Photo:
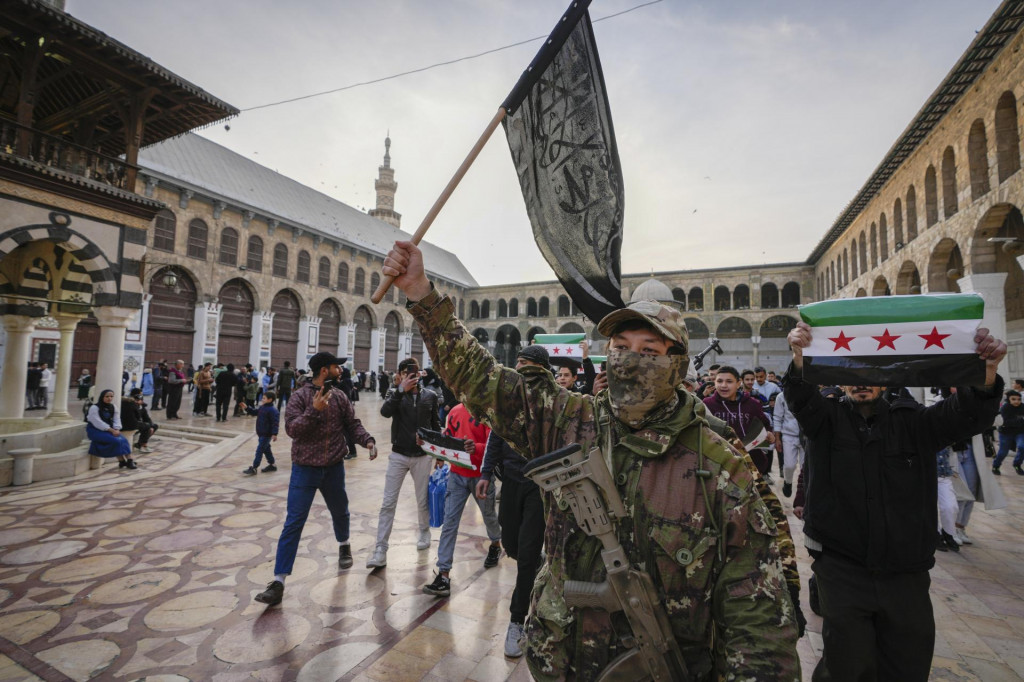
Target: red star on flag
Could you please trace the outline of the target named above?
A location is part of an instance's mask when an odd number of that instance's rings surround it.
[[[900,338],[900,335],[891,335],[886,327],[882,336],[873,336],[871,337],[880,343],[876,350],[880,350],[887,346],[895,351],[895,347],[894,343],[896,339]]]
[[[559,349],[560,348],[556,347],[552,349],[554,354],[559,354]]]
[[[834,352],[842,348],[848,350],[852,350],[849,343],[857,337],[846,337],[842,329],[838,337],[830,337],[829,340],[835,343]]]
[[[447,456],[447,454],[448,454],[446,450],[442,449],[440,454],[443,456]]]
[[[430,447],[431,452],[436,452],[436,446],[432,445]]]
[[[933,329],[930,334],[924,335],[918,335],[927,342],[924,347],[926,349],[932,346],[936,346],[945,349],[942,340],[952,335],[950,334],[941,334],[937,332],[937,327],[933,326]]]

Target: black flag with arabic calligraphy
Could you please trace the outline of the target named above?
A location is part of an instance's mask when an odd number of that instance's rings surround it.
[[[624,306],[621,296],[620,252],[622,238],[624,201],[621,171],[604,81],[587,7],[590,0],[575,1],[502,106],[508,112],[503,123],[534,234],[541,251],[578,309],[595,323],[608,313]]]

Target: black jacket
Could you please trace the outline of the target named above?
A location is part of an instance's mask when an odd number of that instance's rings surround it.
[[[963,387],[951,398],[926,407],[912,401],[881,402],[874,417],[866,421],[845,397],[835,401],[823,398],[816,387],[795,377],[792,371],[785,380],[785,398],[808,439],[808,476],[804,517],[804,534],[825,548],[874,572],[904,572],[929,570],[933,566],[937,521],[937,492],[936,453],[956,441],[967,439],[993,424],[1003,383],[1000,378],[992,391]]]
[[[492,431],[488,438],[483,461],[481,467],[481,478],[489,480],[494,477],[494,470],[501,465],[500,478],[503,480],[509,480],[519,483],[533,482],[525,477],[522,472],[527,462],[526,458],[517,452],[503,439]]]
[[[421,387],[419,393],[411,392],[401,392],[396,388],[389,388],[380,412],[383,417],[392,419],[391,432],[392,451],[408,456],[420,456],[424,454],[416,443],[416,432],[419,427],[437,431],[441,430],[438,412],[439,400],[437,394],[430,389]]]

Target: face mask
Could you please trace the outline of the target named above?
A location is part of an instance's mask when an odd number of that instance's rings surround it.
[[[638,427],[653,413],[660,408],[672,405],[678,400],[675,391],[685,377],[689,362],[688,355],[647,356],[630,351],[614,350],[609,352],[607,359],[608,387],[610,401],[613,412],[619,420],[634,428]]]

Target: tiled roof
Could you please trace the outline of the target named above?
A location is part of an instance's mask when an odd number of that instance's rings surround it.
[[[278,220],[281,228],[298,228],[381,257],[386,254],[395,240],[411,238],[410,234],[370,216],[355,208],[250,160],[220,145],[195,134],[187,134],[146,148],[140,152],[139,163],[143,174],[213,197],[242,210],[251,210],[259,216]],[[465,287],[476,287],[476,281],[456,255],[424,241],[421,245],[430,273]]]

